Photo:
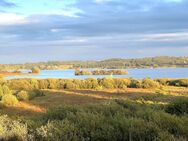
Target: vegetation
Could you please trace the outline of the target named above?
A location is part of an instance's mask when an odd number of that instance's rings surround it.
[[[82,70],[77,69],[76,68],[75,75],[121,75],[128,74],[128,71],[124,70],[95,70],[91,71],[87,70]]]
[[[32,73],[40,73],[40,69],[38,67],[34,67],[31,69]]]
[[[185,99],[180,98],[182,99],[179,99],[169,104],[166,109],[167,112],[172,114],[181,115],[188,115],[188,98],[183,98]]]
[[[15,96],[11,94],[7,94],[3,96],[1,101],[4,105],[9,106],[14,106],[18,104],[18,100],[17,100],[16,96]]]
[[[134,88],[144,88],[146,89],[151,88],[149,89],[159,88],[163,86],[171,86],[182,87],[186,87],[188,86],[187,79],[152,79],[148,78],[141,80],[129,78],[114,78],[108,77],[106,78],[101,78],[99,79],[91,78],[83,80],[75,79],[38,79],[40,80],[34,79],[17,79],[9,80],[4,83],[5,84],[11,89],[16,90],[25,90],[30,91],[36,89],[106,89],[112,89],[117,88],[115,89]],[[2,92],[0,88],[0,96]]]
[[[29,100],[29,95],[27,91],[20,91],[17,95],[18,99],[22,101],[26,101]]]
[[[148,78],[140,80],[129,78],[116,78],[109,77],[98,79],[90,78],[85,80],[71,79],[19,79],[3,81],[0,88],[0,93],[2,94],[1,103],[7,106],[4,107],[0,105],[0,140],[37,141],[49,141],[53,140],[60,141],[65,141],[74,140],[78,141],[82,140],[113,141],[125,140],[140,141],[164,141],[184,141],[188,140],[188,96],[187,98],[188,92],[186,81],[186,79],[157,79],[155,80]]]
[[[61,61],[47,62],[34,63],[20,64],[13,64],[7,65],[9,64],[0,65],[0,72],[6,71],[8,70],[12,70],[27,69],[31,70],[32,68],[37,67],[41,70],[63,69],[74,68],[74,69],[79,68],[108,68],[115,69],[120,68],[118,69],[125,68],[148,68],[167,67],[183,67],[187,68],[188,66],[188,57],[174,57],[162,56],[160,57],[143,58],[133,59],[121,59],[117,58],[115,59],[111,59],[100,61],[65,61],[59,62]]]
[[[0,128],[3,139],[14,140],[45,140],[43,141],[54,140],[59,141],[63,140],[67,141],[72,140],[96,140],[101,141],[105,140],[114,141],[124,140],[145,141],[157,140],[159,141],[163,140],[168,141],[183,141],[188,139],[188,121],[186,116],[182,117],[176,116],[166,113],[162,110],[158,110],[154,108],[150,107],[146,105],[139,104],[129,101],[115,100],[117,101],[112,101],[108,104],[103,104],[84,106],[76,106],[66,105],[50,109],[40,117],[34,119],[26,120],[26,122],[14,121],[10,120],[10,118],[6,116],[0,116]]]

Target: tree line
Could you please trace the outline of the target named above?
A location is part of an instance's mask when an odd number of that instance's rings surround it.
[[[67,69],[86,68],[112,68],[110,69],[117,68],[148,68],[167,67],[180,67],[187,68],[188,66],[188,57],[176,57],[163,56],[159,57],[150,57],[146,58],[128,59],[124,59],[118,58],[105,60],[99,61],[60,61],[42,62],[36,63],[16,64],[1,64],[0,67],[0,71],[9,70],[29,69],[34,68],[32,67],[37,67],[41,70],[63,69]]]

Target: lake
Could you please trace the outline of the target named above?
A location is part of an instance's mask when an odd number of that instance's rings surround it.
[[[153,78],[188,78],[188,68],[159,68],[157,69],[126,69],[130,73],[127,75],[113,75],[114,78],[126,78],[131,77],[140,79],[148,77]],[[69,69],[65,70],[41,70],[41,73],[38,75],[31,75],[13,76],[9,76],[5,78],[8,79],[25,78],[36,78],[40,79],[51,78],[73,78],[77,79],[94,78],[99,78],[108,77],[108,75],[96,75],[90,76],[92,75],[86,76],[75,76],[74,73],[74,69]]]

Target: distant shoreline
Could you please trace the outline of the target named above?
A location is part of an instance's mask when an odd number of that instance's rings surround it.
[[[4,73],[0,73],[0,77],[4,77],[13,76],[20,76],[25,75],[23,76],[27,75],[29,76],[30,75],[39,75],[41,73],[17,73],[8,72]]]

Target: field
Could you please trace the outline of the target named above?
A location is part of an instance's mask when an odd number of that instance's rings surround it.
[[[128,88],[124,90],[120,89],[108,89],[99,91],[97,90],[43,90],[45,94],[45,96],[40,97],[36,97],[36,98],[30,101],[24,102],[20,102],[20,104],[16,107],[4,107],[0,109],[1,114],[7,114],[11,116],[21,116],[28,117],[35,116],[39,114],[44,113],[47,109],[62,105],[86,105],[103,103],[112,100],[117,100],[115,99],[124,100],[131,100],[139,103],[148,104],[164,105],[169,103],[178,98],[187,97],[188,97],[188,88],[181,87],[177,87],[167,86],[169,87],[165,87],[161,90],[162,89],[150,89]]]
[[[64,79],[46,79],[42,80],[32,79],[1,80],[0,93],[1,102],[0,103],[0,139],[6,140],[31,141],[63,141],[117,141],[121,140],[126,141],[162,141],[186,141],[188,137],[188,94],[187,79],[176,80],[166,79],[155,80],[149,79],[138,80],[132,79],[120,79],[107,78],[103,79],[88,79],[84,80]]]

